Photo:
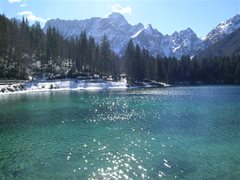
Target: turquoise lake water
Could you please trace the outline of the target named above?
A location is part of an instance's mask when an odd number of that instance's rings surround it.
[[[113,179],[117,178],[128,179],[176,179],[239,179],[240,175],[240,86],[195,86],[191,87],[173,87],[161,89],[139,89],[116,91],[105,91],[89,92],[81,91],[47,92],[13,95],[6,95],[0,96],[0,179]]]

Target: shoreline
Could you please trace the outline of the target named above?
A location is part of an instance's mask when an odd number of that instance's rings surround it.
[[[120,81],[111,81],[105,80],[98,78],[100,79],[61,79],[57,80],[35,81],[27,81],[23,83],[10,84],[0,85],[0,95],[19,94],[27,93],[40,92],[66,91],[89,91],[110,90],[120,90],[138,88],[149,88],[164,87],[168,87],[171,85],[161,82],[156,82],[154,81],[155,84],[151,84],[151,82],[145,82],[144,81],[143,86],[134,85],[130,86],[125,78]]]
[[[16,84],[0,85],[0,96],[3,95],[12,95],[29,93],[46,92],[68,91],[91,91],[112,90],[125,90],[129,89],[148,88],[171,87],[190,86],[226,86],[230,85],[235,86],[239,86],[240,84],[205,84],[207,83],[199,84],[173,84],[159,83],[163,86],[136,86],[138,85],[133,86],[129,86],[126,81],[111,81],[93,82],[84,82],[82,82],[86,80],[79,80],[83,86],[77,87],[60,87],[53,86],[53,88],[50,88],[50,85],[55,83],[63,85],[62,82],[72,82],[77,80],[67,80],[63,79],[65,80],[60,80],[40,81],[36,81],[21,83]],[[2,92],[3,87],[12,87],[15,86],[24,86],[24,89],[11,92],[10,91],[6,92]],[[48,85],[48,88],[39,88],[39,86],[42,86],[43,84]],[[29,85],[33,86],[37,84],[38,88],[29,88]],[[89,85],[89,83],[90,83],[90,86],[86,86]]]
[[[85,80],[69,79],[65,79],[63,80],[59,80],[39,81],[29,81],[24,83],[0,85],[0,95],[19,94],[25,93],[40,92],[64,91],[78,91],[82,90],[91,91],[97,90],[112,89],[128,89],[126,80],[118,81],[106,81],[101,79],[93,80]]]
[[[30,93],[45,92],[50,92],[65,91],[93,91],[108,90],[119,90],[130,89],[127,87],[125,88],[107,88],[109,89],[105,88],[106,89],[102,88],[74,88],[76,89],[67,88],[51,89],[44,89],[40,90],[42,89],[36,90],[28,90],[18,91],[12,92],[0,93],[0,97],[2,95],[10,95],[23,94]]]

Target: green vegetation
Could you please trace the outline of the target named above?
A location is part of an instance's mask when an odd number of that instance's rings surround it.
[[[88,38],[85,32],[80,33],[79,37],[70,39],[64,39],[55,28],[48,28],[46,33],[43,32],[39,23],[29,26],[28,21],[23,18],[22,22],[19,22],[15,19],[9,20],[4,15],[0,15],[0,67],[1,68],[0,75],[0,79],[27,79],[28,76],[41,77],[44,75],[50,78],[72,76],[76,76],[82,73],[88,72],[93,73],[97,73],[101,75],[110,75],[114,74],[114,65],[116,58],[113,52],[111,51],[109,43],[106,36],[103,39],[100,45],[96,44],[94,38],[90,37]]]
[[[187,82],[188,83],[240,83],[240,55],[225,57],[201,57],[192,59],[188,56],[184,56],[179,60],[172,57],[152,57],[146,49],[142,49],[130,40],[126,48],[125,54],[121,57],[117,56],[111,49],[109,42],[105,34],[100,44],[96,43],[93,37],[88,37],[86,32],[81,32],[78,38],[64,39],[55,28],[50,28],[44,33],[38,22],[29,27],[28,20],[23,18],[21,22],[15,19],[10,20],[3,15],[0,15],[0,79],[28,79],[30,76],[38,78],[45,76],[48,78],[55,78],[76,77],[82,74],[98,74],[105,77],[111,76],[116,77],[123,73],[127,75],[129,82],[140,82],[144,80],[153,80],[171,83]]]

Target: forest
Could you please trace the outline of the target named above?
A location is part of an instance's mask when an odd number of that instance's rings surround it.
[[[130,39],[123,56],[119,56],[112,51],[106,34],[98,45],[93,37],[89,37],[85,31],[79,33],[79,37],[68,39],[63,38],[57,30],[53,27],[48,28],[45,33],[38,22],[30,26],[28,20],[24,18],[21,21],[16,19],[9,19],[3,15],[0,15],[0,79],[15,79],[22,80],[34,78],[39,79],[45,77],[48,79],[65,78],[72,78],[87,74],[97,74],[101,77],[112,77],[116,80],[120,75],[125,74],[129,82],[133,83],[148,80],[153,80],[162,82],[173,83],[240,83],[240,56],[236,55],[219,57],[210,57],[205,58],[199,57],[190,58],[189,56],[182,56],[180,60],[173,57],[152,57],[147,50],[141,48]]]

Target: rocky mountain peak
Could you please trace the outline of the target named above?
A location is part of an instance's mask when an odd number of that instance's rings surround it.
[[[214,28],[205,36],[202,37],[202,42],[197,49],[197,50],[201,50],[205,49],[220,40],[227,36],[229,34],[235,31],[239,28],[240,28],[240,14],[238,14],[233,17],[220,23]]]
[[[85,30],[88,36],[91,36],[95,38],[96,42],[100,43],[102,38],[106,33],[110,42],[112,49],[118,54],[123,56],[126,46],[130,39],[133,39],[134,43],[139,45],[142,48],[146,49],[153,55],[169,56],[173,56],[179,58],[183,55],[193,55],[197,51],[205,49],[234,31],[240,27],[240,16],[239,14],[227,20],[220,23],[209,33],[205,37],[201,39],[197,37],[196,33],[190,28],[178,32],[176,31],[171,35],[164,35],[160,33],[157,29],[155,29],[149,24],[145,26],[140,23],[133,25],[129,24],[123,15],[119,13],[114,12],[106,18],[101,18],[97,17],[89,19],[83,20],[63,20],[57,19],[49,20],[46,24],[44,29],[46,30],[50,26],[54,27],[66,38],[79,36],[81,31]]]
[[[112,14],[108,15],[108,19],[109,19],[116,22],[124,23],[128,24],[127,20],[125,18],[122,14],[114,12],[115,13],[110,13]]]
[[[125,21],[125,17],[120,13],[113,12],[113,14],[112,12],[109,16],[108,14],[108,18],[114,19],[117,20],[115,19],[119,20],[123,20],[124,19]]]

